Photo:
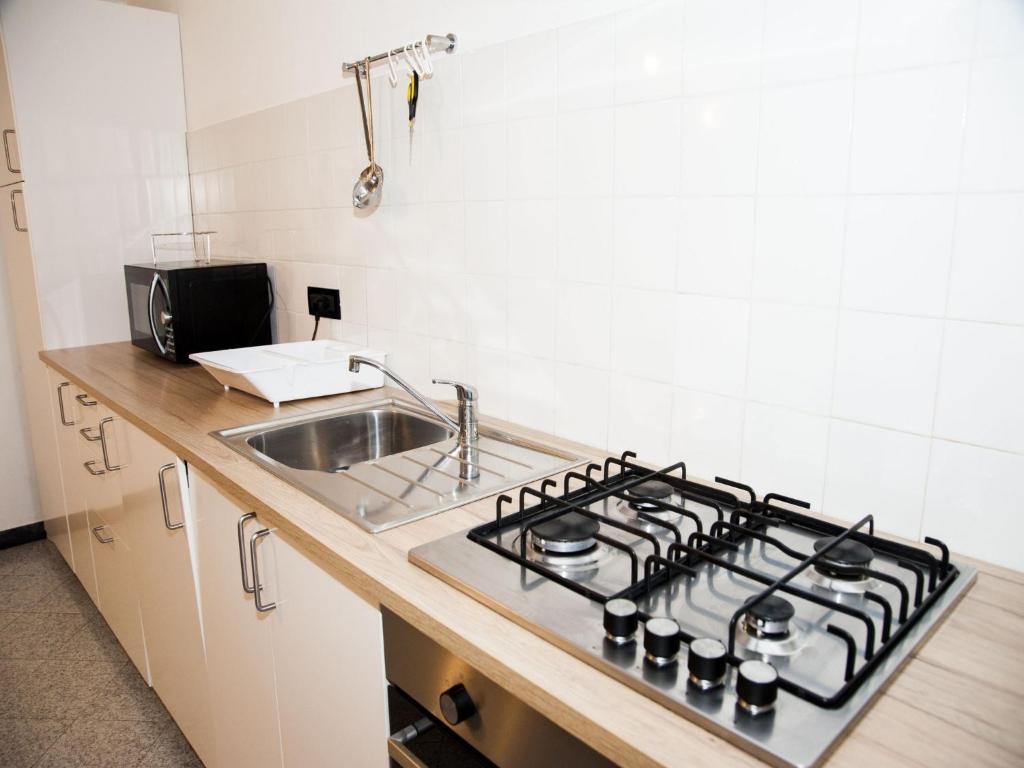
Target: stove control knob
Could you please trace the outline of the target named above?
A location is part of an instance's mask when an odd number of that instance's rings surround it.
[[[769,663],[758,660],[749,660],[742,663],[738,670],[736,689],[739,707],[750,715],[757,715],[771,711],[774,707],[778,691],[778,674],[774,666]]]
[[[680,646],[679,625],[675,620],[667,618],[652,618],[646,622],[644,632],[644,641],[645,657],[648,662],[656,666],[665,666],[675,662]]]
[[[455,726],[476,714],[476,707],[464,685],[460,683],[441,693],[439,703],[443,717],[450,725]]]
[[[630,600],[618,598],[609,601],[605,604],[603,623],[607,638],[614,643],[622,645],[632,641],[638,626],[638,609],[636,604]]]
[[[727,669],[726,649],[723,643],[716,639],[710,638],[697,638],[690,643],[687,661],[690,682],[701,690],[709,690],[720,686],[724,679]]]

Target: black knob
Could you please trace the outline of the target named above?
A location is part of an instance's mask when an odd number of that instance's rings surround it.
[[[727,667],[726,649],[723,643],[716,639],[710,638],[698,638],[690,643],[688,654],[687,663],[691,681],[701,689],[706,690],[720,685],[726,673]]]
[[[778,691],[778,674],[774,666],[767,662],[756,660],[749,660],[742,663],[738,670],[736,689],[740,707],[751,714],[757,714],[772,709],[776,700]]]
[[[625,643],[632,640],[638,627],[638,609],[636,604],[630,600],[618,598],[609,601],[605,604],[603,624],[608,638],[617,643]]]
[[[673,662],[680,648],[679,625],[675,620],[667,618],[653,618],[646,621],[644,633],[644,646],[647,660],[658,666],[663,666]]]
[[[459,724],[476,713],[476,707],[464,685],[459,683],[443,692],[440,696],[439,703],[443,717],[452,726]]]

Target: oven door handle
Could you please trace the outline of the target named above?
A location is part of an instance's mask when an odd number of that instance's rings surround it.
[[[159,285],[164,295],[165,301],[169,306],[169,298],[167,290],[160,277],[159,273],[155,272],[150,286],[148,304],[148,317],[152,335],[161,354],[166,355],[167,351],[166,347],[161,340],[156,328],[156,319],[154,315],[154,300],[157,287]]]
[[[414,754],[406,744],[424,732],[434,727],[434,723],[428,718],[423,718],[391,735],[388,741],[388,749],[389,757],[402,768],[430,768]]]

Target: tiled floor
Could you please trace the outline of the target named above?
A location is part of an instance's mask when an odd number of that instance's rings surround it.
[[[0,766],[7,768],[62,768],[66,766],[136,768],[202,767],[201,763],[154,692],[145,683],[54,546],[49,541],[40,541],[0,551]]]

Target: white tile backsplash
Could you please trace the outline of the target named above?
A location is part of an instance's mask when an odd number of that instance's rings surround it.
[[[385,169],[384,204],[372,212],[351,207],[351,183],[366,163],[357,99],[351,85],[189,133],[188,146],[196,227],[216,229],[215,255],[269,261],[279,302],[274,324],[280,340],[309,338],[313,321],[305,313],[306,285],[340,286],[344,319],[321,324],[321,335],[386,348],[397,371],[432,395],[451,398],[430,376],[464,377],[480,387],[482,411],[608,449],[632,448],[650,462],[684,459],[695,476],[725,475],[801,498],[847,520],[869,505],[883,531],[944,537],[956,549],[1024,569],[1024,558],[972,523],[981,515],[1008,526],[1009,477],[1020,474],[1024,428],[1024,272],[1024,12],[1017,0],[662,0],[564,27],[435,60],[436,76],[422,83],[417,121],[410,133],[403,87],[391,89],[382,69],[374,81],[378,160]]]

